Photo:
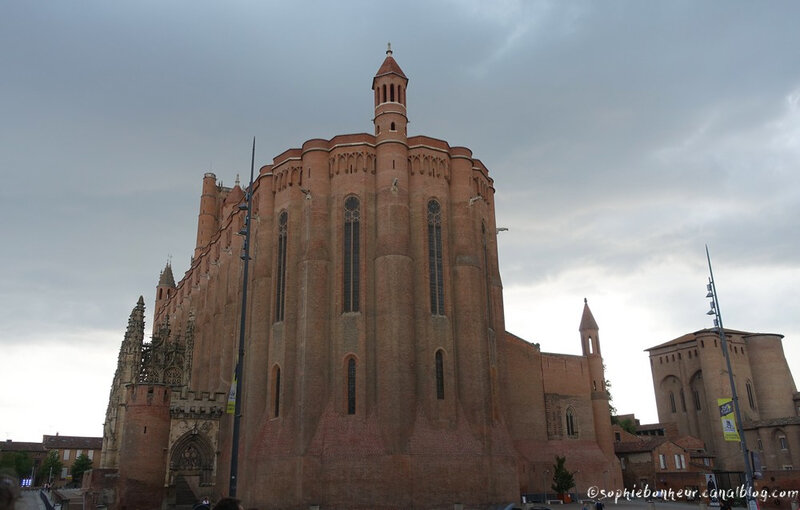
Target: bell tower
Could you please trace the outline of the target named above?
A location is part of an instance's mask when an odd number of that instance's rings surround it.
[[[403,452],[413,428],[415,414],[406,410],[416,408],[415,368],[415,342],[414,329],[407,326],[414,324],[413,287],[415,270],[410,247],[410,208],[406,104],[406,87],[408,80],[393,57],[390,45],[384,61],[372,81],[375,105],[375,183],[376,237],[374,262],[376,302],[375,308],[376,348],[376,366],[385,368],[376,372],[377,414],[384,442],[392,452]]]
[[[374,94],[375,116],[373,120],[378,144],[391,140],[400,140],[404,142],[407,140],[407,113],[406,92],[408,80],[392,55],[391,45],[389,42],[385,60],[374,77],[372,87]]]

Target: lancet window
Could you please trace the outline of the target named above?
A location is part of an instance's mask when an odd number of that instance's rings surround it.
[[[429,269],[430,303],[431,313],[434,315],[444,315],[443,282],[442,239],[441,227],[442,221],[441,205],[435,200],[429,200],[427,207],[428,241]]]
[[[344,283],[343,293],[344,301],[343,312],[359,312],[359,268],[360,224],[360,203],[357,197],[351,196],[345,200],[344,215],[344,269],[343,273]]]
[[[356,360],[352,357],[348,359],[347,366],[347,413],[353,416],[356,412]]]
[[[440,400],[444,400],[444,375],[443,354],[442,350],[437,350],[435,356],[436,389],[437,399]]]
[[[275,310],[275,322],[284,321],[286,278],[286,261],[287,243],[288,221],[288,213],[285,211],[280,214],[278,224],[277,249],[276,293]]]
[[[280,406],[281,384],[281,372],[279,367],[275,365],[274,369],[273,382],[273,417],[278,417],[280,414]]]
[[[571,407],[566,410],[565,416],[566,422],[566,428],[567,436],[576,436],[577,434],[575,424],[574,410]]]

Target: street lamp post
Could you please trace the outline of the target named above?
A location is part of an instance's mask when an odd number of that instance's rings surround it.
[[[752,494],[753,488],[753,472],[743,427],[743,423],[739,405],[734,376],[732,369],[724,328],[722,320],[712,267],[708,247],[706,245],[706,251],[709,270],[709,282],[707,286],[708,293],[706,297],[712,299],[710,303],[711,308],[706,315],[715,315],[714,325],[720,336],[721,347],[725,360],[731,389],[732,401],[738,428],[740,445],[743,456],[745,471],[746,497],[748,505],[748,510],[757,510],[757,504],[755,499]]]
[[[247,292],[251,225],[255,147],[255,137],[252,146],[250,181],[246,196],[246,203],[240,204],[239,209],[245,212],[244,228],[238,233],[244,236],[242,253],[240,258],[244,261],[243,268],[242,298],[240,320],[238,351],[238,356],[235,371],[235,398],[233,424],[231,459],[229,487],[229,496],[235,498],[237,494],[238,478],[238,462],[242,396],[242,387],[246,316]]]

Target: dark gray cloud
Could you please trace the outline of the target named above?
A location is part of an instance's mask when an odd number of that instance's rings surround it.
[[[192,255],[202,173],[212,170],[227,184],[249,171],[250,141],[256,135],[258,165],[310,138],[371,130],[371,79],[382,61],[386,42],[391,40],[397,60],[409,77],[409,130],[468,146],[489,168],[496,182],[498,223],[510,228],[500,239],[502,270],[511,309],[525,310],[524,333],[551,351],[561,350],[561,327],[572,336],[579,316],[540,313],[553,303],[566,307],[588,295],[604,331],[605,355],[623,357],[615,342],[634,352],[705,325],[701,292],[705,279],[704,246],[707,242],[732,292],[727,305],[739,327],[800,335],[796,320],[800,197],[800,69],[796,64],[798,4],[786,1],[755,5],[745,2],[531,2],[527,1],[357,2],[98,2],[46,4],[13,0],[0,6],[0,212],[4,245],[0,257],[0,345],[102,344],[111,353],[118,347],[131,308],[142,293],[150,306],[158,273],[170,255],[179,278]],[[785,302],[785,313],[773,313],[753,300]],[[634,387],[650,384],[646,366],[638,373]],[[621,410],[636,397],[617,396]],[[104,369],[110,384],[115,358]]]

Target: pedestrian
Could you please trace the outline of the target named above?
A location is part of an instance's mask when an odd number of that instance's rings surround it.
[[[604,506],[604,505],[601,500],[598,499],[595,503],[595,510],[603,510]]]
[[[13,476],[2,474],[0,477],[0,510],[13,510],[15,507],[15,502],[19,495],[18,481]]]

